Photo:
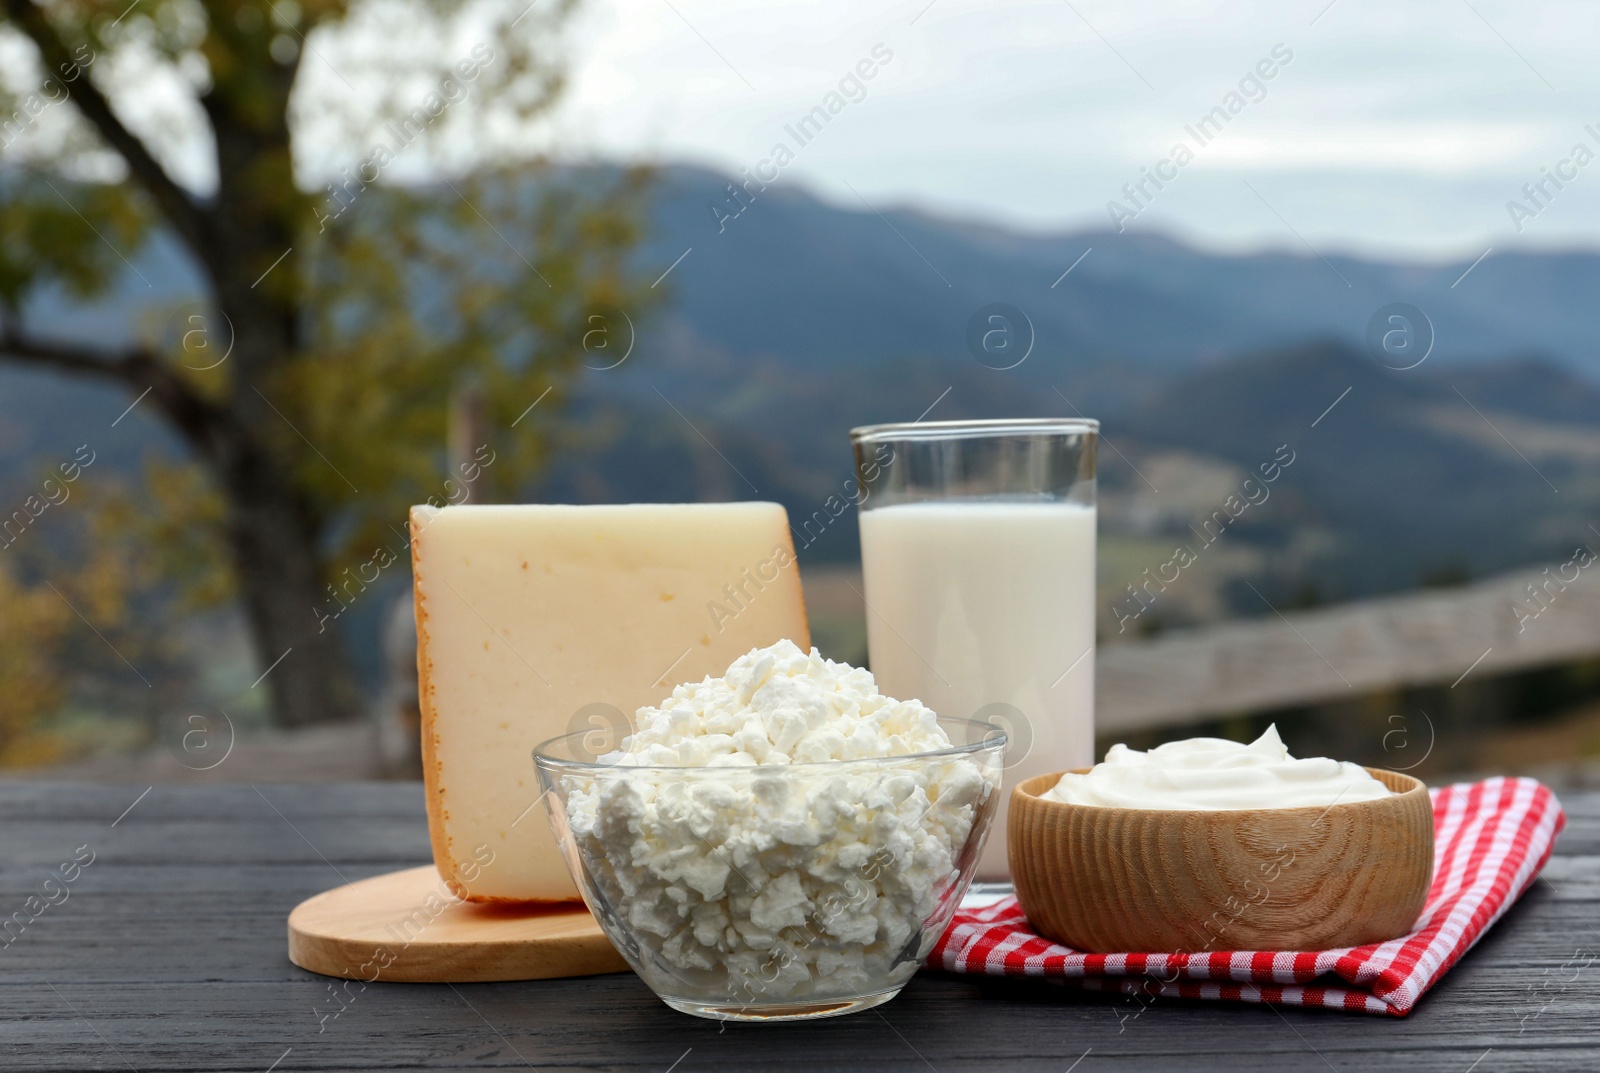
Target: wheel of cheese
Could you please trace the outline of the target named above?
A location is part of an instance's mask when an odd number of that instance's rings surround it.
[[[639,707],[659,704],[677,684],[722,674],[737,656],[786,638],[809,649],[809,636],[787,513],[774,502],[710,504],[414,506],[411,517],[422,741],[430,834],[436,867],[454,892],[471,901],[511,902],[575,900],[578,896],[549,828],[531,754],[537,743],[581,730],[598,754],[618,747]]]

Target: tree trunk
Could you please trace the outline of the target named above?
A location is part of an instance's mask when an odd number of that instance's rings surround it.
[[[329,602],[316,556],[317,531],[301,501],[263,458],[244,450],[220,476],[229,500],[228,539],[263,678],[255,688],[269,689],[274,724],[289,727],[354,719],[362,715],[357,684],[333,620],[319,614]]]
[[[270,688],[273,725],[293,727],[353,719],[363,714],[354,671],[329,613],[342,609],[329,595],[319,553],[323,528],[311,503],[295,488],[293,458],[300,429],[265,397],[274,390],[274,376],[302,350],[302,250],[296,250],[299,198],[292,185],[286,116],[277,108],[264,129],[231,121],[220,111],[213,117],[219,168],[219,202],[229,209],[212,217],[201,254],[218,306],[231,329],[233,396],[226,407],[226,426],[209,458],[229,502],[228,540],[260,667],[265,676],[257,688]],[[286,101],[289,86],[285,75],[276,92]]]

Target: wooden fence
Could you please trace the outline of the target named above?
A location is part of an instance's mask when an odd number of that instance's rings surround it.
[[[1101,732],[1121,732],[1191,723],[1219,715],[1322,702],[1393,687],[1459,683],[1470,678],[1523,670],[1600,655],[1600,568],[1576,561],[1543,571],[1523,571],[1491,578],[1466,586],[1349,603],[1318,610],[1266,614],[1256,619],[1208,627],[1132,644],[1104,646],[1097,653],[1097,726]]]

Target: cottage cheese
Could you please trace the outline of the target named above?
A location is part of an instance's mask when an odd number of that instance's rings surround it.
[[[849,996],[899,987],[917,968],[949,913],[961,855],[979,817],[987,821],[998,782],[997,756],[909,757],[952,745],[933,712],[919,702],[883,697],[870,673],[782,642],[736,659],[724,677],[680,686],[657,708],[642,708],[622,750],[601,758],[612,770],[567,778],[567,813],[572,837],[600,896],[644,948],[636,961],[657,990],[742,1005]]]

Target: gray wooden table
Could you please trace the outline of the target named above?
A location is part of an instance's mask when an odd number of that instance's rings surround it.
[[[292,967],[285,955],[285,916],[305,896],[342,882],[429,860],[421,788],[407,783],[304,786],[117,786],[0,782],[0,914],[12,920],[0,957],[0,1070],[320,1070],[569,1069],[693,1073],[698,1070],[1075,1070],[1393,1070],[1453,1073],[1600,1068],[1600,793],[1566,799],[1570,822],[1546,876],[1407,1019],[1161,1000],[1134,1019],[1128,1001],[1035,982],[1016,983],[921,973],[896,1000],[876,1011],[809,1024],[721,1025],[671,1012],[630,973],[571,980],[481,985],[374,984],[338,1011],[325,979]],[[94,861],[64,884],[58,870],[80,846]]]

